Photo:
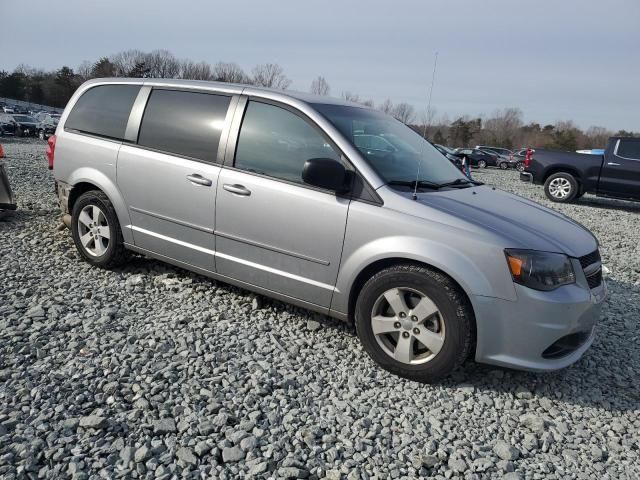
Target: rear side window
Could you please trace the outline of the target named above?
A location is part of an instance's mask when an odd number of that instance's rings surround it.
[[[210,162],[216,162],[218,147],[231,97],[213,94],[181,91],[163,90],[153,90],[150,97],[142,121],[138,141],[139,145],[166,152]]]
[[[618,156],[638,160],[640,160],[640,139],[636,140],[621,139],[616,153]]]
[[[249,101],[240,131],[234,164],[237,168],[297,183],[303,183],[302,176],[303,167],[306,161],[313,158],[330,158],[340,161],[340,155],[325,139],[320,132],[301,117],[283,108],[267,104]]]
[[[78,99],[65,123],[65,128],[77,130],[82,132],[110,138],[123,140],[131,108],[140,89],[140,85],[101,85],[88,90]]]

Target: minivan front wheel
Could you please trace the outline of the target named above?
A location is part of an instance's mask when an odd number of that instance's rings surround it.
[[[382,270],[366,282],[356,302],[355,320],[357,333],[365,349],[375,362],[390,372],[415,381],[430,383],[445,377],[468,357],[472,347],[472,313],[465,296],[451,279],[442,273],[417,265],[398,265]]]
[[[78,251],[85,261],[95,266],[103,268],[110,268],[119,264],[124,260],[126,253],[123,243],[122,234],[115,210],[107,196],[102,191],[90,191],[81,195],[75,203],[73,207],[71,226],[73,239]]]

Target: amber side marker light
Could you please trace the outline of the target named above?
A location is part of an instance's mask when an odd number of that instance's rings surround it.
[[[523,264],[524,262],[522,259],[507,255],[507,258],[511,272],[514,278],[518,278],[521,276]]]

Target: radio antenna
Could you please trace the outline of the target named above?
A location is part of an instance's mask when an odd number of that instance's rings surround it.
[[[435,55],[433,72],[432,73],[432,79],[429,92],[427,110],[427,117],[425,123],[424,129],[423,136],[426,140],[427,129],[430,125],[431,117],[431,107],[432,95],[434,86],[436,70],[437,66],[438,52],[436,52]]]
[[[437,67],[438,52],[435,52],[434,66],[432,74],[432,79],[429,92],[427,111],[427,117],[425,120],[425,122],[423,134],[423,138],[426,140],[427,129],[430,125],[431,107],[432,94],[434,85],[436,69]],[[417,200],[417,190],[419,181],[420,169],[422,161],[421,157],[418,161],[418,165],[417,170],[416,179],[414,187],[414,191],[412,197],[413,200]]]

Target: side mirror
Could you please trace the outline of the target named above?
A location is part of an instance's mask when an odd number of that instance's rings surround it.
[[[344,166],[339,162],[333,159],[325,158],[314,158],[306,161],[303,168],[302,174],[302,178],[304,182],[310,185],[326,189],[337,192],[343,192],[349,189],[346,182],[347,172]]]

